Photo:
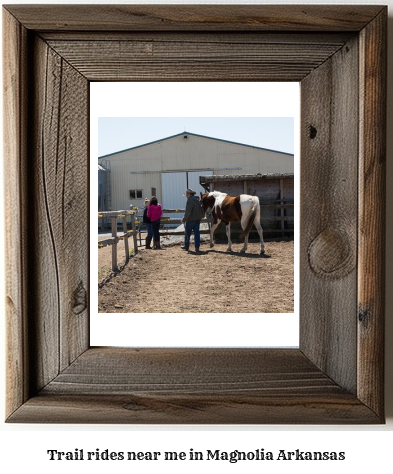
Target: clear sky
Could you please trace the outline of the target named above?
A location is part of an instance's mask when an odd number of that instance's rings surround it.
[[[137,118],[133,117],[98,117],[98,155],[101,156],[147,143],[181,133],[185,131],[207,136],[289,153],[294,153],[294,118],[290,117],[224,117],[220,118],[208,117],[156,117],[152,118],[144,117]]]

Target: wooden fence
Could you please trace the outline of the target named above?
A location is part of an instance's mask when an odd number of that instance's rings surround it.
[[[164,214],[174,214],[179,213],[183,218],[186,209],[163,209],[163,216],[161,219],[160,234],[163,235],[184,235],[184,230],[177,230],[171,227],[175,225],[180,226],[182,223],[182,218],[174,219],[170,217],[166,217]],[[212,220],[205,217],[201,221],[201,223],[206,223],[210,224]],[[209,233],[209,230],[205,230],[201,229],[200,231],[203,235]]]
[[[293,201],[283,200],[277,200],[272,202],[260,202],[260,206],[261,216],[260,220],[263,228],[264,233],[279,233],[283,236],[286,234],[294,234],[294,205]],[[273,227],[266,225],[266,223],[277,223],[278,225]],[[272,217],[271,213],[276,214]],[[285,224],[291,223],[291,226]],[[292,215],[288,215],[289,211]]]
[[[137,234],[138,236],[137,224],[138,222],[136,218],[137,217],[136,210],[129,211],[125,210],[121,211],[117,211],[99,212],[98,217],[101,219],[111,219],[111,226],[112,236],[111,238],[102,240],[98,242],[98,249],[102,248],[108,245],[112,245],[112,270],[116,272],[117,266],[117,245],[120,240],[124,240],[126,262],[129,262],[129,248],[128,237],[133,236],[134,252],[137,253],[138,249]],[[118,219],[122,220],[123,235],[118,236],[117,232],[118,228]],[[130,216],[131,220],[131,230],[128,231],[127,216]]]
[[[117,266],[117,244],[124,239],[126,262],[129,262],[129,245],[128,241],[129,237],[133,237],[134,253],[138,253],[138,246],[142,247],[142,234],[146,228],[142,222],[142,214],[139,208],[135,207],[131,210],[126,210],[103,212],[99,212],[98,216],[106,224],[110,221],[112,234],[111,238],[99,241],[98,246],[99,249],[109,245],[112,245],[112,270],[116,272]],[[261,203],[261,221],[264,233],[276,233],[282,236],[294,233],[293,226],[286,225],[286,223],[293,222],[295,217],[286,215],[289,209],[293,214],[294,202],[280,201],[265,203]],[[160,235],[184,235],[184,230],[176,230],[171,226],[175,225],[179,226],[182,222],[181,219],[175,219],[165,216],[164,214],[174,214],[178,213],[184,215],[185,209],[163,209],[163,217],[161,219]],[[201,234],[209,234],[213,219],[204,217],[200,223],[208,223],[208,229],[201,229]],[[240,227],[232,226],[231,230],[234,234],[242,232]],[[118,236],[118,220],[121,219],[120,227],[122,227],[123,234]],[[128,229],[127,217],[130,216],[130,221],[131,230]],[[277,224],[271,227],[266,226],[266,222]]]
[[[261,203],[260,205],[261,215],[260,220],[263,231],[264,237],[268,236],[269,238],[278,237],[293,237],[294,231],[294,215],[286,215],[289,210],[291,214],[293,214],[294,204],[282,201],[275,201],[277,202]],[[231,234],[235,240],[240,237],[242,230],[240,222],[236,222],[231,225]],[[215,233],[216,239],[226,239],[226,233],[224,224],[220,224]],[[252,227],[250,234],[250,239],[259,238],[255,227]]]

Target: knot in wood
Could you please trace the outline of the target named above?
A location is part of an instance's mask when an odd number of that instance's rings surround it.
[[[350,240],[345,232],[334,229],[328,228],[317,235],[315,239],[309,244],[308,251],[309,265],[313,272],[320,277],[331,279],[339,279],[349,274],[355,268],[355,254],[352,250]]]
[[[358,313],[358,317],[359,323],[360,323],[364,326],[362,327],[367,327],[370,316],[370,311],[366,308],[360,307]]]
[[[73,299],[73,312],[75,315],[79,315],[81,313],[86,309],[87,305],[87,293],[85,288],[82,282],[81,281],[78,285],[78,286],[74,292]]]
[[[317,130],[314,126],[310,125],[309,129],[310,135],[310,139],[312,139],[316,138],[317,134]]]

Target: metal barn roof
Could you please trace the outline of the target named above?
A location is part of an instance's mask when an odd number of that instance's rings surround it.
[[[263,150],[275,153],[283,154],[284,155],[293,156],[293,154],[288,153],[256,146],[236,142],[217,138],[207,136],[193,133],[185,131],[178,134],[157,140],[144,144],[129,148],[125,149],[99,157],[98,159],[106,158],[112,156],[125,152],[147,146],[157,143],[175,138],[181,136],[193,136],[216,141],[238,145],[255,149]]]

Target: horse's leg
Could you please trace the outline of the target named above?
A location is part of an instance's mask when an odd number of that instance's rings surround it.
[[[230,223],[230,221],[226,226],[226,232],[228,240],[228,243],[227,252],[231,252],[231,244],[232,244],[231,240]]]
[[[248,247],[248,245],[249,233],[244,236],[244,243],[242,248],[240,251],[240,253],[245,253]],[[247,227],[248,221],[248,214],[245,218],[245,216],[242,216],[241,221],[241,226],[243,230]]]
[[[213,224],[211,228],[210,229],[210,248],[214,247],[214,232],[218,226],[220,222],[221,221],[217,221],[217,223]]]
[[[260,253],[261,255],[265,253],[264,247],[263,230],[260,223],[260,219],[259,216],[256,220],[255,218],[254,224],[257,230],[260,237],[261,245],[260,249]]]
[[[241,248],[240,253],[245,253],[248,247],[248,243],[249,235],[248,233],[247,235],[245,235],[244,239],[244,243],[242,249]]]

